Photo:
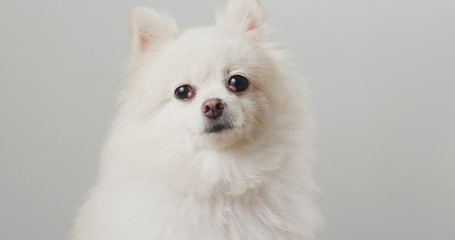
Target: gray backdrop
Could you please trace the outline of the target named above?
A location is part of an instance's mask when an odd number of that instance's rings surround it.
[[[316,133],[317,179],[323,191],[321,203],[326,221],[325,230],[319,235],[321,240],[382,240],[386,239],[409,240],[455,240],[455,46],[455,2],[439,0],[263,0],[263,5],[280,38],[294,56],[296,66],[307,78],[313,94],[313,108],[318,129]],[[52,0],[31,1],[1,0],[0,5],[0,219],[0,240],[53,240],[64,239],[76,211],[94,180],[99,152],[115,110],[114,105],[124,74],[128,56],[128,33],[127,16],[134,6],[148,6],[173,13],[182,29],[214,23],[214,11],[221,8],[226,1],[196,0],[192,1],[164,0],[131,1],[85,0],[72,1]]]

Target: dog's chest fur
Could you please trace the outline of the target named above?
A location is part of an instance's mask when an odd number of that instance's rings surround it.
[[[89,216],[92,227],[87,228],[94,232],[87,232],[87,238],[82,237],[77,239],[125,239],[134,240],[157,239],[207,240],[218,239],[271,239],[305,239],[305,229],[301,229],[302,223],[308,216],[301,216],[304,211],[301,206],[305,198],[289,191],[293,191],[293,186],[284,187],[280,184],[272,184],[248,191],[238,196],[226,196],[221,191],[210,196],[200,196],[187,193],[176,193],[162,186],[152,186],[139,182],[127,184],[110,193],[104,190],[99,196],[94,196],[86,208],[92,208],[93,216]]]

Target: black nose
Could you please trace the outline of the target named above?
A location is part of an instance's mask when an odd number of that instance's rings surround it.
[[[212,98],[205,101],[202,105],[202,111],[205,116],[212,119],[215,119],[222,115],[223,110],[225,107],[225,105],[221,99],[216,98]]]

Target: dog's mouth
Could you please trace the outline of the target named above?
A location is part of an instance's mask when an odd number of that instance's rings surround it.
[[[209,133],[219,133],[233,128],[233,127],[230,123],[224,122],[214,122],[212,123],[208,123],[205,128],[204,131],[204,132]]]

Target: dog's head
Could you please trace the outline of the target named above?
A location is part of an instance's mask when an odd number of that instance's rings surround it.
[[[132,116],[139,116],[141,122],[153,129],[155,136],[174,136],[191,143],[225,146],[250,139],[265,129],[265,126],[280,117],[276,110],[282,108],[286,108],[283,93],[290,92],[282,89],[290,87],[280,69],[280,50],[271,39],[263,12],[256,0],[231,0],[225,12],[217,17],[217,26],[191,29],[180,35],[173,21],[149,9],[143,8],[134,10],[130,17],[132,61],[130,81],[125,92],[125,98],[130,107]]]

